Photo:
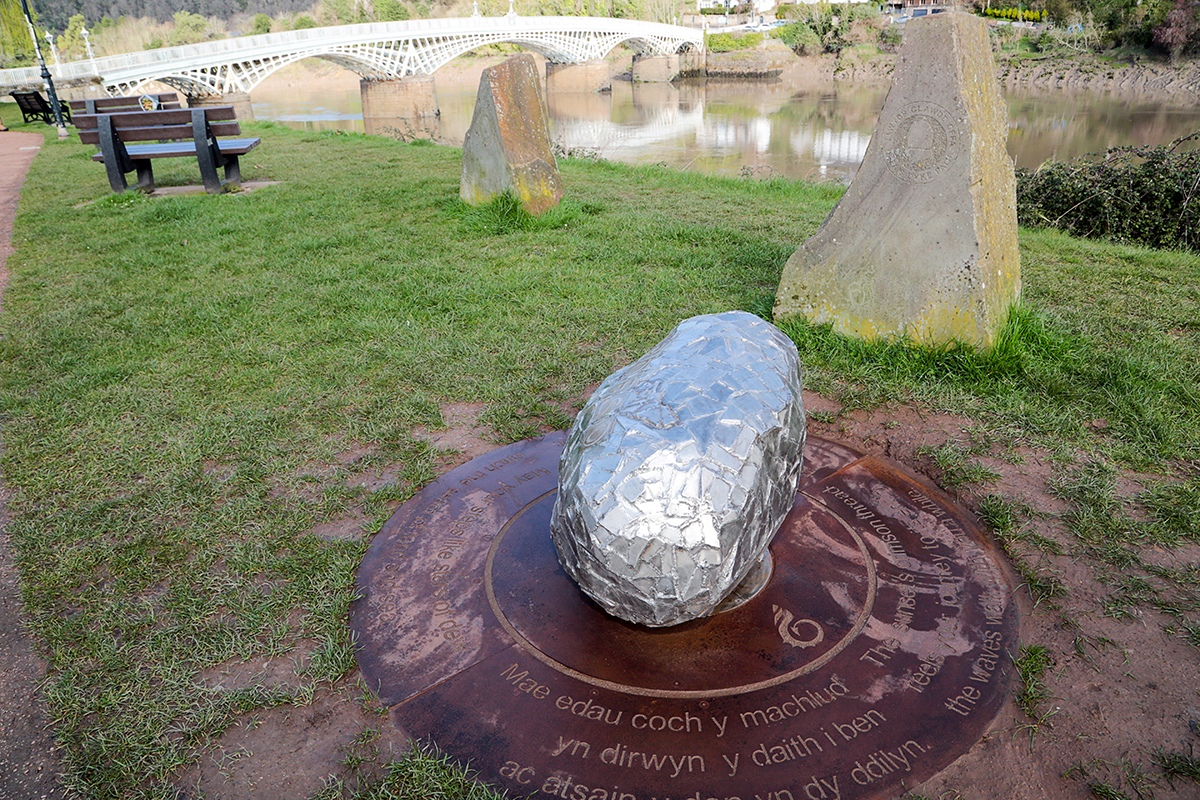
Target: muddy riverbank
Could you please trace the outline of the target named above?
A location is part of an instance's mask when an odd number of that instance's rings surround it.
[[[1013,57],[997,54],[997,77],[1006,89],[1057,90],[1071,93],[1110,94],[1145,101],[1157,101],[1200,106],[1200,60],[1185,61],[1175,65],[1153,60],[1120,61],[1100,55],[1084,54],[1076,56]],[[890,82],[896,56],[871,48],[859,47],[845,50],[842,54],[795,58],[795,69],[813,77],[822,77],[832,82],[865,83]]]
[[[1149,60],[1121,63],[1095,55],[1010,58],[1002,55],[997,57],[997,77],[1006,88],[1017,88],[1117,95],[1141,100],[1200,105],[1200,61],[1188,61],[1175,65]],[[788,80],[802,79],[806,83],[826,83],[889,84],[896,56],[870,47],[851,47],[839,55],[797,56],[778,42],[771,42],[760,49],[727,54],[709,54],[709,71],[721,79],[739,78],[753,79],[766,73]],[[263,89],[276,90],[291,87],[341,89],[357,89],[359,78],[355,73],[328,62],[314,60],[295,64],[271,76],[263,85]],[[475,85],[483,69],[504,60],[506,53],[464,56],[441,68],[435,75],[439,85]],[[619,48],[609,58],[614,77],[628,71],[633,55]]]

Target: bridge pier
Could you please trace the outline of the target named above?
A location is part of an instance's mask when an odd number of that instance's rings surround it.
[[[657,83],[667,83],[678,79],[681,69],[681,63],[679,55],[674,55],[644,57],[635,55],[632,65],[632,75],[634,82]]]
[[[61,84],[56,80],[56,92],[62,102],[67,102],[73,100],[102,99],[110,96],[105,90],[103,85],[97,81],[91,81],[73,84]]]
[[[194,108],[208,106],[234,106],[238,121],[251,121],[255,119],[250,94],[245,92],[230,92],[219,96],[207,96],[201,97],[187,96],[187,107]]]
[[[383,81],[361,80],[360,86],[365,132],[369,134],[391,135],[406,138],[419,135],[422,130],[435,132],[440,112],[437,101],[433,75],[413,75],[402,79]]]
[[[601,91],[611,87],[612,76],[610,63],[604,59],[594,59],[582,63],[572,64],[546,63],[546,87],[548,93],[587,93]]]
[[[632,77],[635,82],[653,83],[658,82],[671,82],[684,77],[702,77],[706,71],[705,53],[694,51],[662,56],[641,56],[635,55],[632,66]]]

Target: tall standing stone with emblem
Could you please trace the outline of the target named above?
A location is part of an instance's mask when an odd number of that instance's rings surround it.
[[[562,184],[550,141],[547,105],[541,88],[536,61],[532,55],[521,54],[483,71],[472,122],[464,140],[460,198],[473,205],[483,204],[506,191],[512,191],[531,214],[540,214],[556,205],[562,198]]]
[[[1020,289],[1014,170],[1006,151],[1007,114],[997,81],[986,25],[981,19],[959,11],[909,21],[889,92],[865,159],[851,186],[819,230],[792,255],[784,269],[774,309],[776,322],[803,316],[814,323],[832,323],[836,331],[868,340],[887,336],[931,344],[959,341],[986,348],[992,346]]]

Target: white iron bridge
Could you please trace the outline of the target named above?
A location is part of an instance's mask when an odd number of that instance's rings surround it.
[[[589,17],[525,17],[511,13],[500,17],[451,18],[374,23],[306,29],[233,38],[54,65],[49,69],[55,81],[67,85],[99,82],[111,96],[138,94],[151,82],[165,83],[192,97],[218,97],[232,93],[249,92],[277,69],[305,58],[321,58],[338,64],[370,80],[391,80],[413,75],[429,75],[458,56],[488,44],[510,43],[541,54],[556,63],[580,63],[603,57],[622,42],[643,56],[668,55],[690,49],[703,50],[703,30],[637,20]],[[41,87],[40,68],[0,70],[0,92]]]

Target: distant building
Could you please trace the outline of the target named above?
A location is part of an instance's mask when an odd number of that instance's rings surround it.
[[[697,0],[698,9],[734,7],[740,4],[735,0],[731,0],[727,3],[723,0]],[[820,2],[836,4],[844,4],[862,2],[862,0],[787,0],[788,4],[799,5],[815,5]],[[773,11],[779,3],[775,0],[753,0],[754,12],[760,14]]]
[[[906,13],[915,16],[923,16],[929,13],[937,13],[950,9],[954,4],[946,0],[886,0],[886,10],[893,13]]]
[[[738,0],[729,0],[729,3],[724,0],[697,0],[697,5],[698,9],[720,8],[733,8],[741,4]],[[766,14],[773,11],[777,4],[776,0],[751,0],[754,14]],[[852,0],[831,0],[834,2],[849,2]]]

